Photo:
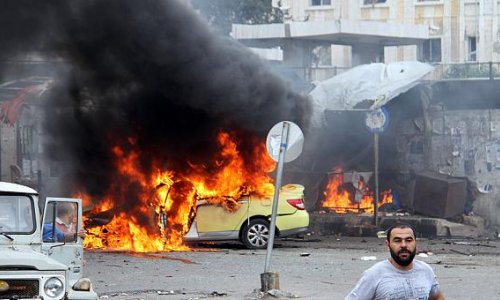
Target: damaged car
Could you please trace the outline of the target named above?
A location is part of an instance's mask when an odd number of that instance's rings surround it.
[[[188,232],[183,239],[188,242],[209,241],[223,241],[236,240],[242,242],[248,249],[265,249],[269,241],[273,199],[247,195],[235,200],[230,198],[218,203],[211,203],[203,199],[198,199],[196,205],[196,215]],[[309,224],[309,213],[305,210],[304,199],[304,186],[297,184],[287,184],[281,188],[276,219],[276,236],[285,237],[307,232]]]

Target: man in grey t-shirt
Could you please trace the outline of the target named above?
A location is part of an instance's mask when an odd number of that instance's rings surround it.
[[[387,238],[386,245],[390,251],[391,257],[387,260],[379,262],[364,272],[363,275],[354,288],[344,299],[348,300],[444,300],[444,297],[440,291],[436,276],[430,266],[423,261],[413,260],[416,253],[416,236],[414,231],[410,225],[399,223],[390,228],[387,232]]]

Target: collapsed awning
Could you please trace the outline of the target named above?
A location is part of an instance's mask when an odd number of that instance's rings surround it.
[[[324,123],[324,112],[328,110],[336,111],[357,110],[374,110],[381,107],[400,94],[405,92],[417,85],[421,79],[435,68],[430,65],[416,61],[407,61],[387,64],[381,63],[375,63],[357,66],[341,74],[320,82],[316,86],[309,94],[312,99],[313,105],[312,127],[323,127]]]

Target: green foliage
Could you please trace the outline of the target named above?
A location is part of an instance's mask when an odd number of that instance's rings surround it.
[[[283,21],[283,16],[280,10],[271,6],[272,0],[191,0],[192,6],[204,16],[211,26],[223,34],[228,35],[231,31],[231,26],[233,23],[240,24],[259,24],[278,23]]]

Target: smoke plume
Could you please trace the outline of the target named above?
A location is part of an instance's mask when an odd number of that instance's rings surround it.
[[[95,196],[100,196],[113,181],[114,168],[110,150],[114,143],[123,147],[132,146],[141,151],[141,167],[146,174],[152,166],[153,159],[166,167],[183,168],[188,163],[202,162],[218,150],[215,137],[220,130],[246,132],[252,142],[255,137],[263,137],[276,122],[287,120],[306,126],[310,108],[307,101],[293,92],[252,53],[233,40],[213,35],[207,25],[187,4],[172,0],[155,0],[135,1],[131,0],[43,1],[8,1],[0,3],[0,37],[2,44],[0,55],[3,59],[29,53],[36,53],[66,66],[56,79],[53,87],[45,97],[46,131],[47,137],[46,152],[54,159],[62,161],[72,189],[76,186]]]

